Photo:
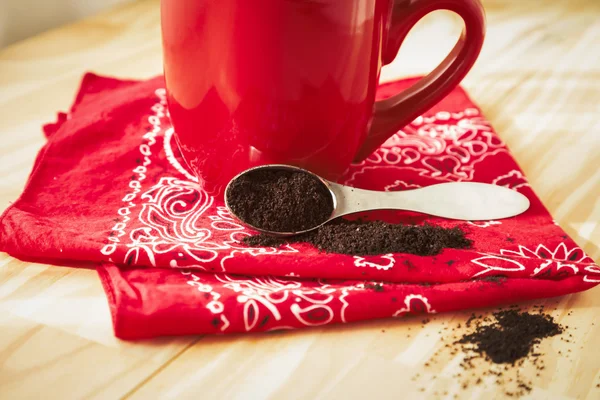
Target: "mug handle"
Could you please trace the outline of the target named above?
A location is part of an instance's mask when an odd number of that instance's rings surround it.
[[[436,104],[451,92],[462,80],[472,67],[480,53],[485,35],[485,12],[479,0],[393,0],[389,29],[384,45],[382,59],[384,65],[392,62],[407,34],[418,21],[432,11],[441,10],[453,11],[463,19],[465,26],[458,41],[450,53],[433,71],[409,88],[393,97],[375,102],[373,118],[366,138],[355,157],[354,162],[359,162],[365,159],[391,136]]]

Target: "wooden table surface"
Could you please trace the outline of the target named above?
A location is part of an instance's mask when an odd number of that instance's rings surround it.
[[[0,399],[45,398],[69,399],[94,398],[290,399],[419,398],[503,398],[503,389],[488,379],[481,385],[462,389],[454,375],[459,369],[455,357],[429,367],[424,366],[435,352],[443,348],[438,330],[465,320],[465,313],[439,315],[423,328],[420,321],[410,318],[294,332],[279,335],[257,334],[241,336],[164,338],[134,343],[115,340],[106,299],[95,271],[27,263],[0,253]],[[488,36],[480,59],[464,84],[520,162],[532,185],[558,222],[595,261],[600,261],[600,6],[598,0],[485,0],[488,19]],[[159,1],[140,1],[99,16],[34,37],[0,51],[0,211],[20,195],[37,151],[44,143],[40,126],[68,107],[84,71],[138,78],[149,77],[161,73]],[[542,342],[547,367],[537,378],[531,367],[523,366],[521,373],[533,376],[532,398],[600,398],[600,286],[588,292],[536,303],[552,306],[552,314],[562,323],[570,326],[576,345],[571,347],[557,337]],[[414,29],[396,61],[384,71],[383,80],[425,72],[434,66],[451,47],[462,26],[453,14],[438,12],[427,17]],[[557,356],[558,351],[569,352],[569,357]]]

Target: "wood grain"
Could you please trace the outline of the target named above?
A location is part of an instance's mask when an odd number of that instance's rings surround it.
[[[463,390],[454,375],[459,372],[457,355],[446,354],[439,335],[443,328],[464,321],[466,313],[439,315],[423,327],[420,320],[383,321],[287,333],[222,337],[193,337],[167,338],[131,343],[114,339],[106,300],[94,271],[26,263],[0,253],[0,398],[130,398],[349,399],[370,397],[382,399],[415,398],[503,398],[503,392],[490,380]],[[514,153],[538,194],[559,223],[594,260],[600,261],[600,64],[600,2],[593,0],[487,0],[488,34],[481,57],[463,84]],[[42,35],[0,50],[0,210],[4,208],[21,193],[37,151],[43,144],[40,126],[69,106],[82,74],[87,71],[124,77],[144,78],[161,73],[159,1],[141,1]],[[530,364],[519,371],[533,380],[531,398],[600,399],[600,287],[586,292],[543,302],[561,323],[569,325],[575,344],[551,338],[542,344],[547,368],[537,378]],[[423,73],[434,67],[453,44],[462,27],[459,19],[450,13],[436,12],[423,19],[414,29],[395,62],[384,70],[382,80]],[[439,351],[436,364],[430,357]]]

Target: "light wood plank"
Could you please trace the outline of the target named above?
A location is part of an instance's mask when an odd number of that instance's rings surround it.
[[[137,342],[124,342],[114,338],[107,302],[95,271],[27,263],[22,262],[2,254],[0,258],[0,376],[0,399],[40,398],[41,393],[49,393],[53,398],[70,399],[80,399],[85,397],[116,398],[134,389],[138,383],[150,377],[199,338],[194,337],[166,338]]]

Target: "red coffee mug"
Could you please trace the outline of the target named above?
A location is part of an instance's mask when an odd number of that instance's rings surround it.
[[[365,158],[388,138],[438,102],[460,83],[478,57],[485,33],[484,11],[478,0],[162,0],[161,7],[165,76],[170,114],[179,146],[188,165],[197,175],[209,193],[219,195],[232,177],[246,168],[269,163],[285,163],[305,168],[331,180],[337,180],[351,163]],[[392,62],[407,33],[425,14],[442,9],[454,11],[464,19],[465,28],[454,49],[436,69],[409,89],[386,100],[375,102],[375,93],[382,65]]]

